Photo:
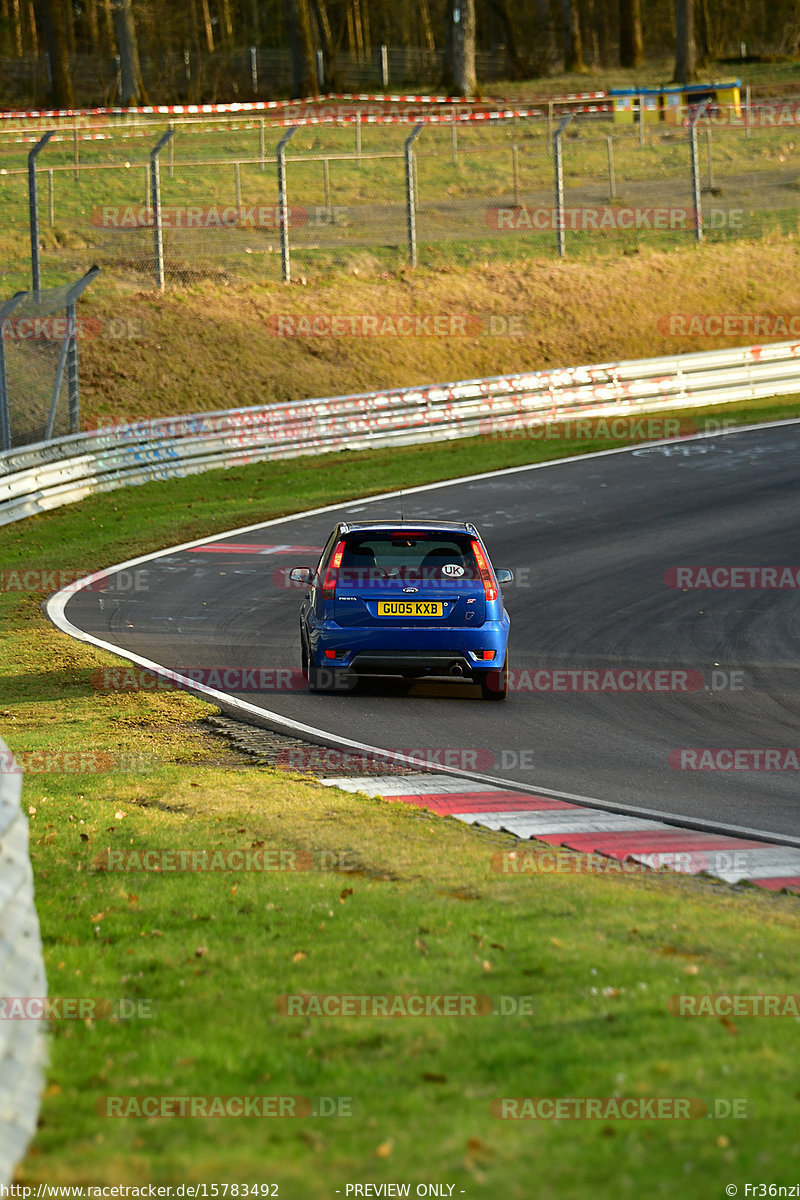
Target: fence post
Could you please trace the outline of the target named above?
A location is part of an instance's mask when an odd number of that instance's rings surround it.
[[[277,166],[279,207],[278,216],[280,229],[282,276],[283,280],[286,284],[291,281],[290,251],[289,240],[289,213],[287,199],[285,146],[299,127],[295,126],[288,129],[278,144],[276,156]]]
[[[616,187],[614,161],[613,140],[612,135],[607,135],[607,150],[610,198],[612,200],[616,198]]]
[[[361,110],[357,109],[355,117],[355,142],[356,164],[360,169],[361,163]]]
[[[457,134],[456,111],[454,106],[452,110],[451,139],[451,155],[453,165],[458,166],[458,147]]]
[[[241,211],[242,207],[241,196],[241,187],[240,164],[237,160],[234,164],[235,201],[235,205],[237,210],[237,221],[241,223]]]
[[[382,44],[380,48],[380,59],[381,85],[385,90],[388,86],[389,80],[388,49],[386,44]]]
[[[29,221],[30,225],[32,280],[35,301],[38,303],[40,298],[40,271],[38,205],[36,165],[37,156],[55,134],[56,130],[50,130],[43,135],[29,153],[28,158]]]
[[[641,93],[638,98],[638,102],[639,106],[638,110],[639,126],[638,132],[639,136],[639,144],[640,148],[644,146],[644,98]]]
[[[73,150],[74,172],[74,180],[78,182],[79,174],[79,152],[78,131],[77,126],[73,126],[72,132],[73,138]]]
[[[265,120],[262,116],[260,120],[259,131],[259,147],[260,169],[262,173],[266,170],[265,153]]]
[[[324,84],[325,75],[324,64],[324,54],[321,48],[316,50],[316,69],[318,86],[322,91]]]
[[[512,146],[512,168],[513,178],[514,208],[520,208],[519,193],[519,181],[518,158],[518,146],[515,142]]]
[[[174,130],[169,128],[150,153],[150,180],[152,196],[151,205],[153,216],[155,272],[156,283],[159,291],[163,292],[165,287],[160,188],[159,157],[162,148],[173,138]]]
[[[695,239],[697,243],[701,243],[703,239],[701,195],[697,138],[697,123],[706,110],[709,101],[704,101],[692,115],[690,111],[689,125],[690,157],[692,193],[695,217]]]
[[[70,433],[79,433],[78,349],[77,342],[77,321],[76,304],[78,298],[99,272],[100,268],[95,265],[78,281],[69,290],[66,297],[67,327],[67,334],[62,344],[44,439],[48,441],[52,437],[60,391],[65,369],[67,370],[68,390],[68,409]]]
[[[566,114],[562,119],[553,137],[553,145],[555,172],[556,217],[558,252],[560,257],[564,257],[566,253],[564,219],[564,202],[562,136],[564,130],[572,118],[572,114]]]
[[[25,291],[20,291],[0,307],[0,450],[6,451],[11,449],[10,413],[5,358],[5,343],[4,332],[6,320],[17,306],[22,302],[26,295]]]
[[[255,46],[251,46],[249,51],[250,59],[250,65],[251,85],[253,94],[256,95],[258,91],[258,78],[257,49]]]
[[[707,168],[707,185],[709,192],[714,193],[714,185],[712,155],[712,134],[710,126],[706,131]]]
[[[170,178],[173,178],[174,156],[174,142],[172,137],[169,142],[168,151],[168,173]],[[174,134],[174,127],[171,123],[168,127]]]
[[[405,142],[404,150],[405,154],[407,226],[408,231],[409,265],[414,269],[417,265],[416,210],[417,205],[416,188],[416,168],[414,152],[411,146],[423,129],[423,124],[421,123],[416,126]]]
[[[54,187],[53,170],[48,168],[48,213],[49,225],[51,228],[54,224]]]

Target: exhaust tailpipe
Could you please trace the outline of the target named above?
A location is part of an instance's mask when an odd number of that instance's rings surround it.
[[[464,673],[462,666],[458,663],[454,663],[451,667],[449,672],[451,676],[463,677]]]

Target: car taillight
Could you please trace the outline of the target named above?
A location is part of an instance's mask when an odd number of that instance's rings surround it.
[[[328,567],[326,571],[322,589],[322,594],[323,598],[330,599],[334,598],[334,591],[346,543],[342,540],[337,543]]]
[[[485,555],[482,548],[478,542],[473,541],[472,546],[481,579],[483,583],[486,602],[497,600],[497,588],[492,573]]]

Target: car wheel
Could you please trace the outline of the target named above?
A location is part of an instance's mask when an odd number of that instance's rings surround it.
[[[309,654],[306,643],[301,630],[301,668],[302,672],[306,678],[310,692],[318,692],[324,690],[321,683],[319,670],[311,663]]]
[[[505,701],[508,694],[508,661],[507,656],[502,668],[481,672],[479,681],[483,700]]]

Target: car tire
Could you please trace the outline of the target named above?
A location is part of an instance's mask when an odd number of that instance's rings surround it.
[[[319,671],[310,661],[309,654],[306,643],[301,630],[301,670],[307,681],[308,687],[310,692],[317,692],[324,690],[320,685]]]
[[[505,701],[508,694],[508,684],[509,676],[507,656],[501,669],[493,669],[481,672],[478,682],[480,683],[482,699],[492,701]]]

